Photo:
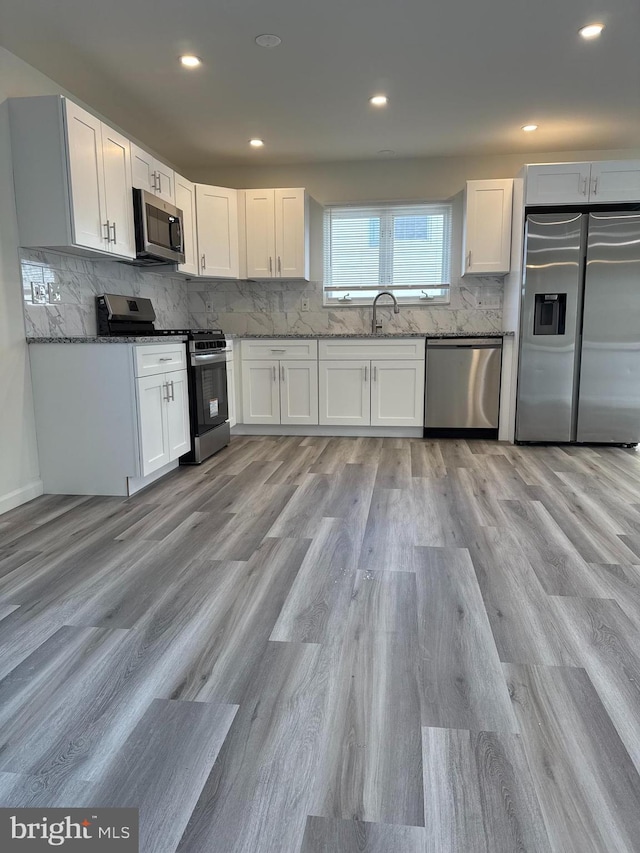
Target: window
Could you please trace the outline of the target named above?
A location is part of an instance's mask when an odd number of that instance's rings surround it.
[[[446,203],[380,204],[373,206],[330,206],[324,209],[324,305],[369,303],[381,290],[391,290],[400,303],[449,302],[450,279],[451,205]]]

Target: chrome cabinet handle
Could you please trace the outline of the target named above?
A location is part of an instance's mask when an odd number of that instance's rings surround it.
[[[598,183],[598,177],[593,178],[593,186],[592,191],[593,195],[597,195]]]
[[[588,180],[585,176],[582,180],[582,187],[581,194],[585,195],[586,196],[587,195],[588,187]]]
[[[165,397],[163,393],[163,400],[167,402],[171,401],[170,400],[169,391],[169,384],[170,383],[167,382],[163,383],[163,387],[166,391],[166,395]]]
[[[161,362],[169,362],[173,360],[172,357],[160,357],[159,360]]]
[[[201,266],[202,270],[206,269],[206,258],[205,254],[202,254],[201,259]]]
[[[157,181],[157,173],[154,171],[151,176],[153,181],[153,189],[155,193],[158,190]]]
[[[270,351],[274,353],[285,353],[287,349],[283,348],[271,348]]]
[[[172,380],[170,381],[171,391],[171,400],[174,401],[175,401],[175,396],[174,381]]]
[[[368,366],[365,366],[364,371],[364,381],[367,382],[368,380]]]
[[[374,366],[373,369],[373,380],[374,382],[377,381],[377,366]]]
[[[284,366],[281,366],[281,381],[284,382],[285,380],[285,370]]]
[[[273,366],[272,367],[273,380],[275,383],[276,379],[276,369],[275,365]]]
[[[107,220],[103,227],[106,228],[106,236],[103,238],[108,242],[110,242],[110,220]]]
[[[471,268],[471,264],[472,252],[470,249],[468,253],[467,264],[467,268],[469,269]]]
[[[117,243],[116,228],[116,222],[114,221],[111,225],[110,227],[113,231],[113,236],[111,241],[115,244]]]
[[[162,193],[162,186],[161,179],[162,177],[161,173],[158,172],[158,192],[161,193]]]
[[[271,276],[273,273],[273,269],[272,258],[270,255],[269,260],[269,270]]]
[[[278,256],[277,261],[278,270],[278,274],[281,275],[282,271],[281,266],[281,260],[280,256]]]

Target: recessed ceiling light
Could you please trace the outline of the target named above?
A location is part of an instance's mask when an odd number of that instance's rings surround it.
[[[263,34],[256,37],[255,40],[256,44],[264,48],[272,48],[276,47],[281,44],[281,38],[274,34]]]
[[[532,132],[538,129],[538,125],[534,124],[529,124],[527,125],[523,125],[521,129],[526,132]]]
[[[394,156],[396,152],[394,150],[390,149],[383,149],[376,152],[380,155],[383,156],[390,157]]]
[[[257,138],[249,139],[249,143],[252,147],[259,148],[264,146],[264,143],[262,139]]]
[[[599,37],[604,29],[604,25],[600,23],[595,23],[582,27],[578,32],[581,37],[587,40],[591,40]]]
[[[181,55],[180,60],[181,64],[185,67],[192,68],[198,67],[201,63],[201,59],[194,55]]]
[[[379,107],[386,106],[388,102],[388,96],[380,94],[371,97],[369,102],[374,106]]]

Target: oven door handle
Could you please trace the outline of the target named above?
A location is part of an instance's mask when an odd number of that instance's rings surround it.
[[[191,363],[195,366],[204,364],[219,363],[226,363],[226,356],[222,353],[214,353],[212,354],[193,354],[191,357]]]

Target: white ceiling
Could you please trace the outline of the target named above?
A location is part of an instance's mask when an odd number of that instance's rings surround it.
[[[214,164],[284,163],[375,158],[379,149],[393,149],[398,157],[636,147],[640,134],[640,3],[635,0],[346,0],[29,0],[0,0],[0,43],[186,170]],[[579,26],[598,20],[607,24],[602,38],[587,43],[577,36]],[[187,72],[176,62],[179,54],[190,51],[203,58],[203,67]],[[260,33],[276,33],[283,39],[280,48],[259,48],[253,40]],[[369,107],[368,96],[380,91],[389,95],[389,106],[382,110]],[[266,140],[264,150],[250,149],[246,141],[255,135]],[[539,131],[528,135],[519,129],[525,123],[539,123]]]

